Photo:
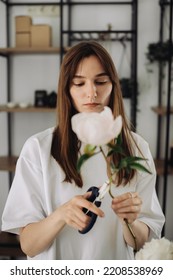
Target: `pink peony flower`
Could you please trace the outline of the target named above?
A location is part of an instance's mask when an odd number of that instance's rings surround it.
[[[138,251],[135,256],[136,260],[173,260],[173,242],[172,242],[167,239],[163,237],[164,238],[158,239],[153,239],[149,242],[146,242],[143,247],[143,248]]]
[[[78,139],[87,144],[98,146],[104,145],[110,142],[112,139],[117,138],[121,131],[122,127],[122,118],[123,117],[119,116],[115,119],[113,117],[111,109],[108,107],[104,107],[104,110],[101,112],[79,113],[73,116],[72,119],[72,127],[73,131],[77,134],[78,138]]]

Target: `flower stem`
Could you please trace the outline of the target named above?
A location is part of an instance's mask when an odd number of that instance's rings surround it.
[[[100,150],[108,166],[109,163],[105,154],[101,146],[100,145]]]
[[[110,159],[109,161],[103,150],[101,146],[100,145],[100,150],[104,158],[107,165],[107,169],[108,175],[110,182],[112,182],[112,177],[110,163]]]
[[[108,159],[105,154],[101,146],[100,145],[100,150],[105,160],[107,165],[107,169],[109,181],[109,185],[110,185],[109,189],[109,193],[112,198],[114,198],[114,197],[111,192],[111,185],[112,181],[113,181],[111,172],[110,163],[108,160]]]

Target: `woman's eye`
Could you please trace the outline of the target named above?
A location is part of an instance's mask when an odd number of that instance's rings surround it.
[[[73,85],[79,87],[84,85],[84,83],[82,82],[73,82]]]
[[[103,85],[107,83],[109,81],[105,80],[100,80],[102,81],[96,81],[95,83],[98,85]]]

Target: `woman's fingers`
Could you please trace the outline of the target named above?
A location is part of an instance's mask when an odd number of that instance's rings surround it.
[[[94,213],[100,217],[104,217],[104,212],[93,203],[87,200],[86,198],[89,198],[90,195],[85,194],[84,196],[77,196],[72,199],[73,203],[82,209],[85,208]],[[85,215],[83,212],[81,213]]]
[[[142,199],[141,201],[141,199],[136,192],[132,193],[129,193],[129,192],[122,195],[115,197],[112,201],[112,208],[114,211],[119,217],[119,218],[124,219],[126,218],[129,222],[133,222],[138,216],[141,210]]]
[[[115,210],[122,212],[124,211],[131,212],[135,212],[139,210],[139,206],[143,203],[142,202],[141,198],[136,194],[138,193],[127,193],[120,196],[116,197],[112,200],[112,204]]]
[[[141,203],[129,204],[127,204],[127,205],[123,203],[124,204],[119,205],[121,204],[115,205],[117,204],[112,204],[113,209],[116,210],[117,213],[121,213],[126,212],[126,213],[130,212],[132,213],[139,212],[141,208]]]
[[[67,224],[72,227],[77,229],[82,230],[88,225],[90,218],[83,212],[83,208],[85,208],[94,213],[100,217],[104,217],[104,212],[94,204],[86,199],[92,194],[90,193],[89,192],[82,196],[76,196],[66,203],[61,207],[63,212],[63,216],[66,223]]]
[[[69,216],[67,213],[66,222],[69,226],[71,226],[76,229],[80,230],[84,229],[87,225],[89,221],[89,217],[83,213],[82,214],[81,216],[81,210],[80,210],[75,207],[74,206],[73,210],[70,211]]]

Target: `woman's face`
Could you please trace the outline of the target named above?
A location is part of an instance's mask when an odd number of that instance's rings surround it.
[[[92,56],[84,58],[79,64],[71,85],[70,88],[70,92],[73,102],[74,106],[78,112],[98,112],[102,110],[104,106],[108,106],[112,89],[112,84],[109,77],[105,72],[102,65],[99,60],[96,56],[92,55]]]

